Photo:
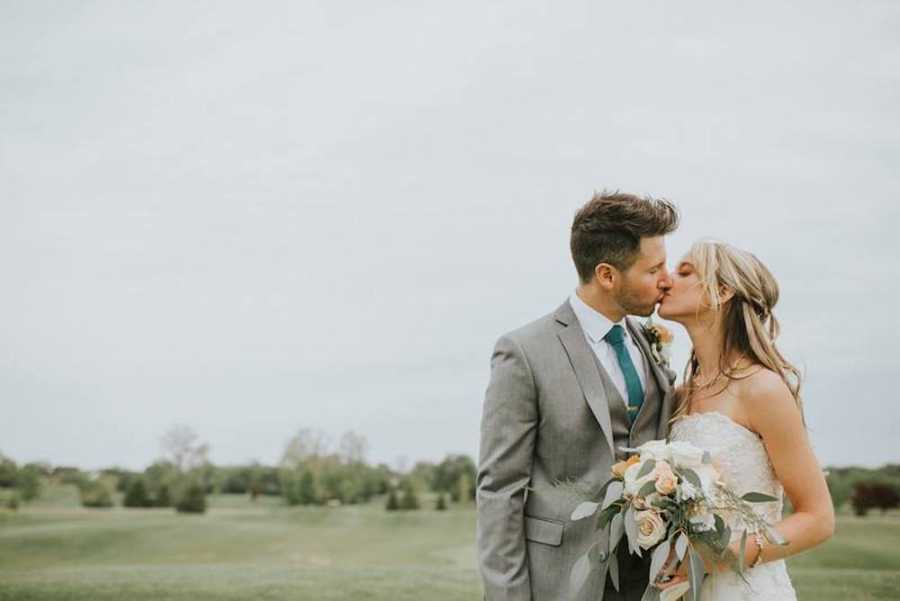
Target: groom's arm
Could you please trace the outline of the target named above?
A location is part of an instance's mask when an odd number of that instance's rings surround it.
[[[491,361],[491,375],[484,402],[481,429],[479,466],[476,480],[478,521],[477,536],[480,569],[487,601],[532,601],[525,540],[524,505],[526,490],[530,480],[538,417],[536,388],[530,367],[522,350],[511,338],[504,336],[497,341]]]

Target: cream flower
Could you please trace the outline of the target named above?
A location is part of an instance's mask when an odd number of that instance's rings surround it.
[[[638,474],[644,465],[644,461],[629,466],[625,471],[623,476],[624,482],[624,494],[628,496],[635,496],[645,483],[655,480],[654,469],[639,479]]]
[[[674,441],[669,444],[669,451],[672,463],[677,467],[695,468],[702,465],[703,455],[703,450],[686,441]]]
[[[663,440],[652,440],[638,447],[637,450],[640,454],[640,458],[642,462],[650,458],[657,460],[670,460],[670,454],[668,449],[669,445]]]
[[[655,510],[646,510],[635,513],[635,519],[637,523],[637,544],[644,549],[651,547],[660,541],[665,536],[666,526],[660,515]]]
[[[656,466],[654,471],[656,478],[655,487],[657,492],[662,495],[670,495],[676,490],[677,484],[677,478],[668,463],[661,461]]]

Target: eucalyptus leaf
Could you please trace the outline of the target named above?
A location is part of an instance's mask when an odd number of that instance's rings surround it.
[[[732,532],[730,527],[726,525],[722,533],[718,542],[722,555],[728,550],[728,544],[730,543],[731,537]]]
[[[740,497],[744,500],[751,503],[770,502],[777,501],[777,498],[763,493],[755,492],[749,492]]]
[[[609,550],[612,555],[624,534],[624,519],[622,513],[617,513],[613,518],[610,524]]]
[[[663,540],[652,552],[649,576],[649,582],[654,583],[660,571],[665,563],[670,551],[670,544],[668,540]]]
[[[685,556],[685,552],[688,547],[688,537],[683,531],[676,540],[675,547],[677,557],[679,561],[683,560]]]
[[[610,553],[608,563],[609,561],[609,572],[610,578],[614,587],[616,591],[620,591],[619,584],[619,568],[617,555],[614,553]]]
[[[637,479],[640,479],[647,475],[655,468],[656,460],[651,458],[646,461],[642,466],[637,475]]]
[[[644,592],[641,598],[641,601],[659,601],[659,590],[656,586],[651,583],[646,587]]]
[[[743,575],[745,570],[746,550],[746,544],[748,536],[748,531],[745,529],[742,533],[739,545],[738,564],[738,569],[740,574]]]
[[[720,537],[725,527],[725,523],[722,517],[718,514],[714,514],[714,524],[715,530]]]
[[[599,503],[591,502],[581,502],[575,509],[571,515],[571,520],[579,520],[594,515],[600,506]]]
[[[664,496],[657,496],[651,501],[651,505],[658,508],[666,510],[673,510],[677,508],[677,504],[669,498]]]
[[[638,533],[637,524],[635,518],[635,511],[633,507],[629,506],[624,515],[624,523],[626,536],[630,552],[639,556],[642,556],[637,541]]]
[[[604,509],[598,514],[597,527],[598,529],[602,529],[608,525],[613,517],[621,512],[621,505],[613,504]]]
[[[624,482],[616,480],[610,484],[605,493],[604,501],[601,508],[605,509],[614,502],[621,499],[624,488]]]
[[[637,496],[645,498],[652,493],[656,492],[655,481],[649,481],[644,484],[638,491]]]
[[[701,491],[703,490],[701,481],[699,477],[695,471],[689,468],[681,468],[679,471],[682,476],[687,480],[696,488]]]
[[[589,554],[585,553],[576,561],[570,573],[570,590],[573,596],[579,592],[583,586],[590,572],[591,565],[590,564]]]
[[[690,583],[689,596],[689,601],[700,601],[700,591],[702,584],[705,571],[703,562],[696,550],[691,546],[688,551],[689,565],[689,579]]]

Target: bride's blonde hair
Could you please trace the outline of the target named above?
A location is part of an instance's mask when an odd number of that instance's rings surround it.
[[[781,327],[772,311],[779,298],[779,288],[776,280],[763,263],[753,254],[716,240],[704,239],[694,243],[688,254],[696,272],[709,306],[714,313],[722,312],[723,334],[719,371],[726,379],[726,383],[746,377],[736,375],[740,368],[731,362],[737,357],[743,356],[781,376],[802,412],[802,404],[800,395],[801,377],[799,370],[784,357],[775,345]],[[685,415],[692,395],[699,390],[695,381],[700,365],[693,350],[684,372],[685,386],[672,420]],[[733,296],[727,300],[728,292],[733,292]]]

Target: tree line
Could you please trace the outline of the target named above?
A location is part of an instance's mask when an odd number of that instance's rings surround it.
[[[323,431],[304,428],[289,439],[277,465],[266,465],[256,462],[240,465],[216,465],[209,461],[209,448],[189,426],[175,426],[161,437],[162,456],[142,471],[113,467],[91,472],[68,466],[52,466],[46,463],[30,463],[20,466],[11,458],[0,455],[0,492],[6,491],[5,507],[14,509],[37,498],[46,482],[76,486],[82,506],[94,508],[114,507],[117,497],[124,507],[139,508],[168,507],[180,512],[203,513],[207,507],[206,496],[212,494],[247,495],[254,500],[261,496],[278,497],[288,506],[308,505],[333,506],[371,502],[376,497],[383,497],[386,510],[413,510],[421,508],[420,493],[427,492],[436,497],[435,509],[447,509],[450,503],[471,503],[474,499],[475,465],[471,458],[463,454],[449,455],[439,463],[420,461],[409,471],[394,469],[383,463],[372,465],[366,459],[368,444],[364,436],[351,431],[343,434],[336,446]]]

